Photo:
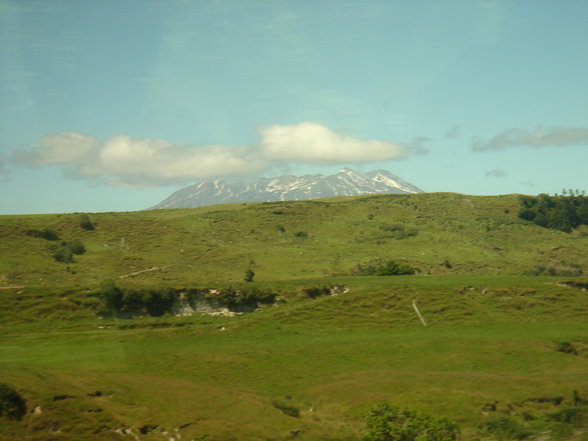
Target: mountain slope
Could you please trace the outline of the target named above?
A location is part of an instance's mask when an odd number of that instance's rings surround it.
[[[299,177],[291,175],[285,175],[273,178],[256,178],[244,181],[217,180],[199,183],[176,191],[165,200],[150,209],[180,208],[190,208],[225,203],[260,202],[295,200],[303,200],[341,196],[372,194],[401,193],[422,193],[421,189],[384,170],[373,171],[362,175],[347,168],[336,174],[328,176],[319,175],[307,175]]]

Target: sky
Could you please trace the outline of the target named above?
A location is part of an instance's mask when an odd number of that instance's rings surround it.
[[[475,195],[560,193],[569,188],[588,191],[588,0],[412,0],[99,0],[0,0],[0,214],[124,211],[142,210],[158,203],[177,190],[202,180],[290,174],[332,174],[348,166],[360,172],[385,169],[428,192],[455,192]]]

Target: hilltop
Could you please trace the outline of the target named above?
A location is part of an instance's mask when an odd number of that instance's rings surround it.
[[[82,229],[79,214],[0,216],[0,285],[55,286],[94,286],[104,279],[119,279],[138,284],[176,285],[227,283],[242,281],[247,269],[253,270],[257,281],[287,280],[333,276],[358,275],[358,268],[392,260],[412,265],[424,275],[457,274],[527,274],[550,267],[557,272],[588,267],[588,237],[584,226],[570,233],[540,227],[518,217],[519,197],[515,195],[495,196],[469,196],[457,194],[437,193],[363,196],[306,201],[233,204],[198,208],[116,213],[87,214],[93,229]],[[73,255],[71,264],[55,260],[55,248],[63,241],[83,246],[83,254]],[[56,235],[55,241],[29,234],[31,230],[39,232],[49,230]]]

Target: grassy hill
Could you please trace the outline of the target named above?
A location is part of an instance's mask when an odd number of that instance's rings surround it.
[[[0,440],[304,440],[360,440],[365,429],[364,414],[381,401],[457,421],[464,440],[526,439],[587,441],[588,437],[588,278],[572,276],[588,263],[588,238],[583,229],[568,233],[545,229],[519,219],[517,196],[473,197],[447,193],[349,198],[332,200],[220,206],[200,209],[91,214],[94,230],[81,229],[78,214],[0,217],[1,285],[27,285],[24,289],[0,290],[0,381],[13,386],[28,403],[23,420],[0,419]],[[283,300],[253,313],[230,317],[209,315],[146,317],[127,319],[101,318],[95,314],[103,308],[95,293],[100,281],[108,278],[125,287],[245,286],[274,291]],[[357,275],[357,265],[393,259],[420,268],[420,275],[383,277]],[[50,247],[60,243],[25,233],[52,229],[62,241],[80,240],[87,250],[69,264],[54,261]],[[312,297],[308,288],[345,286],[345,293]],[[245,284],[242,280],[248,267],[256,271],[255,282]],[[554,275],[531,275],[539,267],[549,268]],[[423,326],[412,306],[416,304],[428,326]]]
[[[354,274],[359,264],[393,259],[411,264],[427,274],[525,274],[540,266],[586,266],[588,262],[588,237],[587,232],[570,234],[542,228],[518,218],[518,196],[475,197],[452,194],[418,194],[414,195],[389,195],[314,201],[243,204],[200,208],[122,213],[104,213],[90,215],[96,230],[88,231],[80,227],[80,214],[68,214],[0,217],[0,284],[9,285],[46,286],[92,286],[106,278],[119,279],[138,284],[171,285],[229,283],[241,281],[247,269],[251,268],[259,281],[284,280]],[[65,264],[54,260],[50,248],[59,242],[28,236],[24,232],[31,230],[51,229],[64,241],[80,240],[87,253],[74,257],[75,263]]]

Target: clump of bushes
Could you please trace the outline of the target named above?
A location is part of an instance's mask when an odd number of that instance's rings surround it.
[[[113,315],[126,314],[147,314],[153,316],[161,316],[171,311],[173,305],[180,297],[183,292],[187,298],[206,299],[214,300],[219,306],[231,309],[255,309],[261,304],[270,304],[274,302],[277,295],[268,290],[264,290],[254,287],[242,288],[228,287],[220,290],[196,289],[150,288],[138,289],[120,288],[110,279],[102,282],[97,294],[102,301],[107,311]]]
[[[74,262],[74,255],[80,255],[85,253],[86,251],[85,247],[82,242],[76,239],[72,241],[62,241],[59,245],[50,247],[52,253],[52,257],[58,262],[66,263],[68,264]]]
[[[403,275],[414,275],[420,270],[407,264],[390,260],[390,261],[384,263],[378,262],[370,262],[366,264],[358,264],[355,272],[359,275],[371,276],[375,275],[380,276]]]
[[[177,296],[174,290],[168,288],[158,289],[120,289],[113,281],[109,279],[102,282],[98,294],[107,309],[111,314],[116,315],[120,313],[135,313],[148,314],[152,316],[159,316],[163,315],[170,310],[172,304]]]
[[[305,288],[301,291],[308,297],[313,299],[322,296],[331,294],[331,289],[328,287],[312,287],[310,288]]]
[[[37,238],[41,238],[50,241],[55,241],[59,240],[59,237],[56,232],[48,228],[46,228],[42,230],[30,229],[25,231],[25,234],[31,237]]]
[[[229,308],[237,308],[245,306],[256,307],[260,304],[269,304],[275,302],[276,295],[270,291],[254,287],[246,288],[227,287],[227,288],[222,289],[213,297],[223,305]]]
[[[4,418],[14,420],[21,420],[26,413],[26,402],[18,392],[11,386],[5,383],[0,383],[0,419]]]
[[[414,411],[404,409],[385,403],[381,403],[369,410],[365,418],[367,426],[367,430],[363,438],[364,441],[453,441],[459,438],[460,432],[459,426],[447,419],[435,417]]]

